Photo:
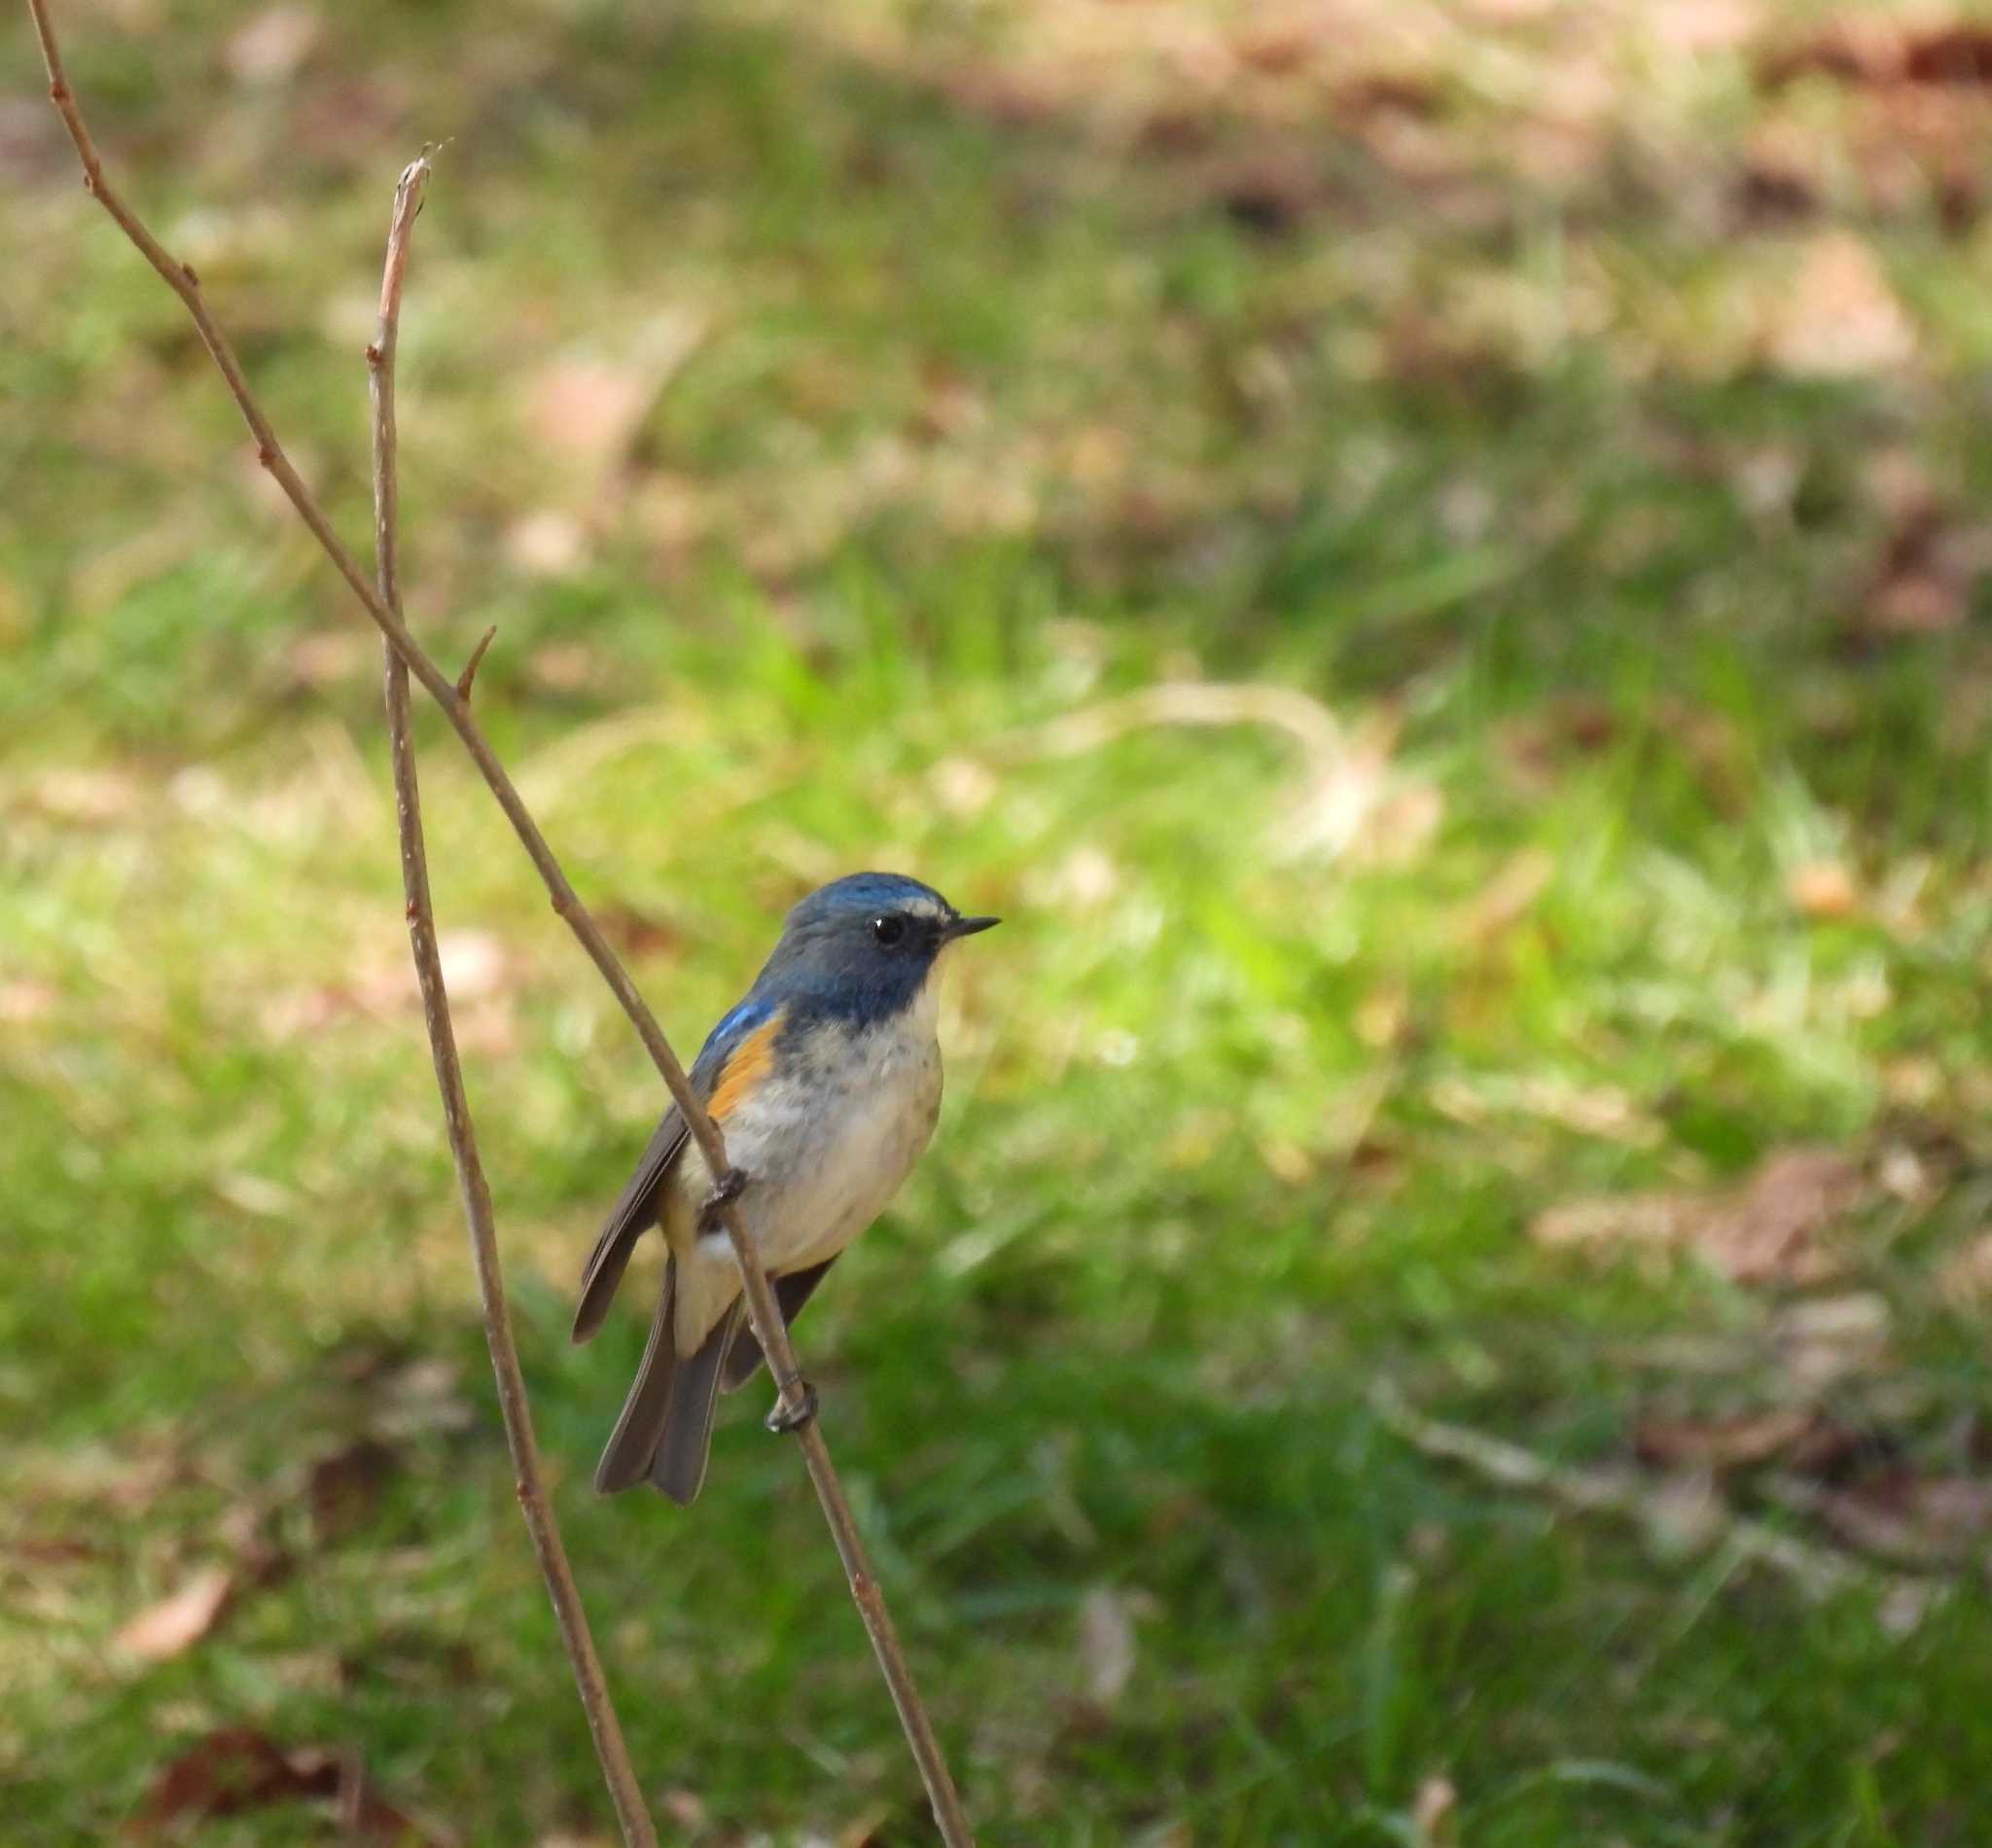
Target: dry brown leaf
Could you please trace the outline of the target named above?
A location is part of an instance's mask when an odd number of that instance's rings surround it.
[[[1501,726],[1498,735],[1501,754],[1520,783],[1533,792],[1548,791],[1574,759],[1595,755],[1617,741],[1620,729],[1618,716],[1610,705],[1587,695],[1576,694],[1552,698],[1528,714]]]
[[[1746,1469],[1776,1461],[1809,1474],[1825,1472],[1849,1458],[1861,1444],[1859,1434],[1832,1420],[1815,1407],[1783,1407],[1703,1419],[1646,1416],[1639,1419],[1633,1431],[1634,1453],[1644,1465],[1672,1470],[1690,1468],[1718,1473]]]
[[[1457,1791],[1451,1780],[1442,1776],[1428,1776],[1421,1781],[1411,1806],[1410,1821],[1414,1848],[1450,1848],[1457,1840]]]
[[[1765,356],[1776,369],[1796,376],[1843,377],[1905,367],[1915,359],[1918,344],[1915,326],[1889,283],[1870,247],[1849,231],[1823,232],[1808,243],[1796,276],[1774,299],[1764,341]]]
[[[1953,630],[1967,618],[1977,580],[1992,568],[1992,528],[1952,518],[1933,497],[1902,500],[1856,620],[1858,627],[1878,636],[1924,634]]]
[[[228,39],[223,56],[228,69],[239,84],[263,86],[280,84],[292,78],[316,45],[323,31],[323,18],[315,7],[285,2],[261,10]]]
[[[235,1574],[226,1566],[208,1566],[197,1571],[175,1591],[135,1616],[115,1636],[116,1649],[142,1661],[162,1661],[179,1655],[212,1631],[223,1616],[236,1589]]]
[[[144,807],[149,792],[143,781],[121,772],[58,768],[41,774],[24,792],[28,805],[54,820],[82,825],[115,825],[132,821]]]
[[[314,1460],[307,1470],[304,1488],[315,1539],[323,1546],[341,1540],[371,1520],[398,1465],[398,1456],[393,1447],[371,1439],[364,1439]]]
[[[1853,1374],[1874,1370],[1886,1361],[1891,1321],[1887,1300],[1873,1292],[1857,1292],[1795,1303],[1778,1316],[1770,1332],[1770,1349],[1793,1394],[1820,1394]]]
[[[1903,64],[1903,49],[1900,33],[1893,23],[1878,17],[1854,15],[1832,22],[1802,38],[1789,41],[1768,52],[1759,62],[1757,75],[1760,87],[1774,90],[1801,78],[1818,75],[1851,85],[1886,85],[1901,80]]]
[[[353,1757],[314,1748],[283,1749],[262,1730],[247,1725],[213,1728],[180,1752],[159,1771],[124,1833],[141,1838],[179,1831],[184,1823],[234,1815],[289,1802],[314,1801],[335,1803],[341,1832],[354,1839],[403,1848],[440,1848],[448,1837],[423,1827],[380,1795]]]
[[[1861,906],[1860,888],[1851,871],[1838,861],[1811,861],[1794,868],[1787,875],[1786,892],[1794,906],[1808,918],[1819,921],[1842,919],[1852,915]]]
[[[1096,1586],[1085,1594],[1080,1613],[1080,1654],[1087,1697],[1097,1707],[1105,1709],[1117,1702],[1133,1675],[1137,1654],[1133,1617],[1128,1601],[1110,1587]]]
[[[638,369],[593,358],[555,361],[542,372],[532,388],[531,412],[536,431],[547,445],[591,465],[612,461],[622,453],[648,409],[652,397],[651,380]]]
[[[1909,34],[1903,47],[1903,73],[1910,83],[1983,86],[1992,84],[1992,28],[1977,23],[1958,22]]]
[[[1670,1192],[1609,1195],[1560,1204],[1538,1215],[1529,1227],[1532,1238],[1548,1249],[1642,1247],[1669,1252],[1690,1252],[1737,1282],[1806,1281],[1823,1276],[1831,1266],[1820,1235],[1868,1198],[1869,1184],[1858,1163],[1834,1149],[1797,1148],[1772,1154],[1739,1186],[1715,1193]]]
[[[1813,1511],[1837,1537],[1861,1550],[1899,1564],[1932,1567],[1961,1563],[1981,1549],[1992,1531],[1992,1480],[1955,1475],[1925,1476],[1903,1466],[1851,1487],[1806,1496],[1802,1491],[1788,1498]]]
[[[431,1433],[460,1431],[475,1421],[475,1407],[462,1394],[460,1373],[453,1363],[437,1357],[412,1361],[398,1368],[376,1382],[377,1402],[370,1422],[374,1435],[383,1439],[403,1439]]]
[[[504,539],[507,557],[515,567],[530,577],[552,578],[570,575],[582,565],[587,553],[587,535],[582,523],[571,515],[556,509],[542,509],[522,515],[507,528]]]
[[[667,918],[625,904],[609,904],[595,908],[596,921],[616,948],[626,957],[640,958],[669,954],[683,945],[682,934]]]
[[[23,977],[0,981],[0,1024],[24,1024],[42,1017],[53,1011],[60,995],[53,984],[36,978]]]
[[[702,1798],[694,1792],[681,1786],[665,1790],[660,1800],[665,1812],[678,1827],[691,1834],[705,1829],[709,1819],[708,1809]]]
[[[688,312],[667,312],[658,316],[618,357],[571,356],[552,361],[540,372],[528,391],[528,415],[538,438],[571,461],[599,473],[625,459],[633,438],[665,385],[703,338],[703,322]]]
[[[436,942],[442,972],[453,1002],[484,999],[511,985],[516,969],[502,941],[490,933],[473,928],[441,932]]]
[[[1959,1309],[1975,1310],[1992,1301],[1992,1232],[1982,1232],[1944,1261],[1938,1274],[1939,1288],[1946,1299]]]

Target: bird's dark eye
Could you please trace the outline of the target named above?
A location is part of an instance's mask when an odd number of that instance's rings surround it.
[[[904,918],[894,915],[885,915],[873,919],[871,927],[875,940],[881,945],[889,948],[899,944],[905,937],[907,928]]]

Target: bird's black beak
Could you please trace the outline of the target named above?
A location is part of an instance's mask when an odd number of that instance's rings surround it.
[[[1003,920],[994,916],[955,916],[944,925],[941,934],[943,942],[950,942],[960,938],[985,931],[999,924]]]

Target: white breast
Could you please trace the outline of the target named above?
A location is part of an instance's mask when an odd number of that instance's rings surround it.
[[[852,1035],[836,1025],[819,1028],[785,1059],[787,1075],[765,1083],[749,1106],[735,1111],[727,1125],[729,1157],[751,1177],[742,1208],[769,1269],[780,1272],[820,1262],[843,1249],[888,1204],[931,1138],[941,1099],[942,1072],[930,982],[927,993],[894,1022]],[[724,1231],[701,1239],[701,1255],[730,1256]],[[687,1160],[688,1178],[703,1187],[702,1163]]]

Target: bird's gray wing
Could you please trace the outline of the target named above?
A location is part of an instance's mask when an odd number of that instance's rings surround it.
[[[679,1371],[674,1333],[676,1260],[667,1260],[663,1283],[641,1363],[597,1469],[594,1485],[598,1494],[613,1494],[642,1480],[650,1471],[668,1422]]]
[[[601,1326],[638,1238],[657,1220],[657,1196],[687,1145],[690,1133],[675,1104],[666,1112],[637,1166],[616,1203],[587,1262],[571,1338],[577,1343],[588,1340]]]

